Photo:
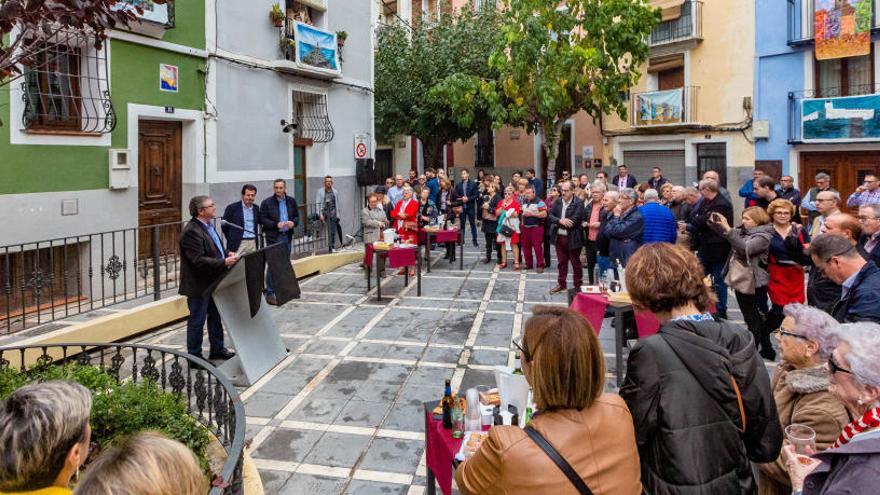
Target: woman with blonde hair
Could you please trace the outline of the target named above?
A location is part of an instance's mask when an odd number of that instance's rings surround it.
[[[632,419],[622,399],[615,394],[605,393],[605,361],[595,332],[583,316],[567,308],[536,306],[525,324],[522,339],[512,342],[521,352],[523,374],[533,390],[537,411],[524,429],[514,425],[493,427],[475,454],[456,469],[455,477],[458,488],[463,495],[478,494],[576,494],[579,489],[564,473],[560,463],[551,459],[550,452],[555,451],[577,479],[596,495],[638,495],[642,493]]]
[[[757,488],[750,462],[771,462],[779,456],[783,436],[766,369],[753,344],[753,338],[747,330],[727,320],[716,321],[708,311],[716,299],[703,280],[702,266],[693,253],[681,247],[665,243],[643,245],[632,257],[626,267],[626,285],[635,308],[652,311],[661,323],[660,332],[638,342],[629,353],[624,385],[620,391],[633,416],[642,469],[642,480],[647,493],[658,494],[686,493],[701,494],[753,494]]]
[[[130,437],[120,445],[103,452],[89,468],[76,487],[75,495],[205,495],[209,487],[207,478],[201,470],[194,454],[184,445],[157,432],[143,432]]]

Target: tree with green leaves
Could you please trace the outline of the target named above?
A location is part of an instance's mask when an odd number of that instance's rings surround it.
[[[582,110],[596,120],[604,113],[615,113],[625,119],[627,110],[626,92],[638,83],[640,66],[647,60],[649,49],[647,41],[653,28],[660,20],[659,11],[651,8],[645,0],[567,0],[562,7],[558,0],[505,0],[501,23],[489,61],[490,68],[499,74],[496,78],[482,78],[467,74],[452,74],[434,89],[432,96],[449,102],[460,125],[465,126],[473,122],[480,113],[489,112],[496,127],[506,124],[526,128],[529,133],[540,132],[543,147],[550,164],[555,164],[558,146],[566,120]]]
[[[378,33],[378,42],[375,60],[375,122],[377,138],[381,143],[391,141],[395,135],[415,135],[423,144],[425,166],[442,166],[443,147],[448,143],[471,138],[480,128],[492,124],[487,112],[473,111],[468,123],[453,117],[451,104],[443,96],[434,96],[433,89],[451,75],[479,79],[496,79],[498,72],[490,66],[489,60],[493,47],[493,40],[499,25],[499,13],[493,9],[485,9],[475,12],[467,7],[457,11],[450,10],[448,2],[441,2],[438,15],[422,19],[410,26],[401,22],[382,27]]]

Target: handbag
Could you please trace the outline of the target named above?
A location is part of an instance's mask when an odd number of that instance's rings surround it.
[[[572,467],[546,439],[529,424],[523,429],[528,435],[550,458],[565,475],[578,491],[582,495],[592,495],[593,493],[588,486]]]
[[[500,228],[499,232],[502,236],[510,238],[515,234],[515,230],[506,224],[502,224]]]
[[[754,294],[756,289],[754,273],[747,257],[746,262],[741,261],[738,256],[732,253],[728,267],[728,271],[724,280],[726,284],[742,294]]]

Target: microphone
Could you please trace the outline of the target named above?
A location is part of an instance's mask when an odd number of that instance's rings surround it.
[[[241,226],[234,223],[230,222],[225,219],[221,219],[221,225],[234,227],[235,228],[244,232],[249,233],[256,235],[256,233]]]

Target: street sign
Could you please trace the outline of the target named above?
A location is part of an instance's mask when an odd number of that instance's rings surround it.
[[[364,159],[368,157],[369,149],[368,140],[368,136],[364,134],[360,134],[354,136],[354,155],[355,159]]]

